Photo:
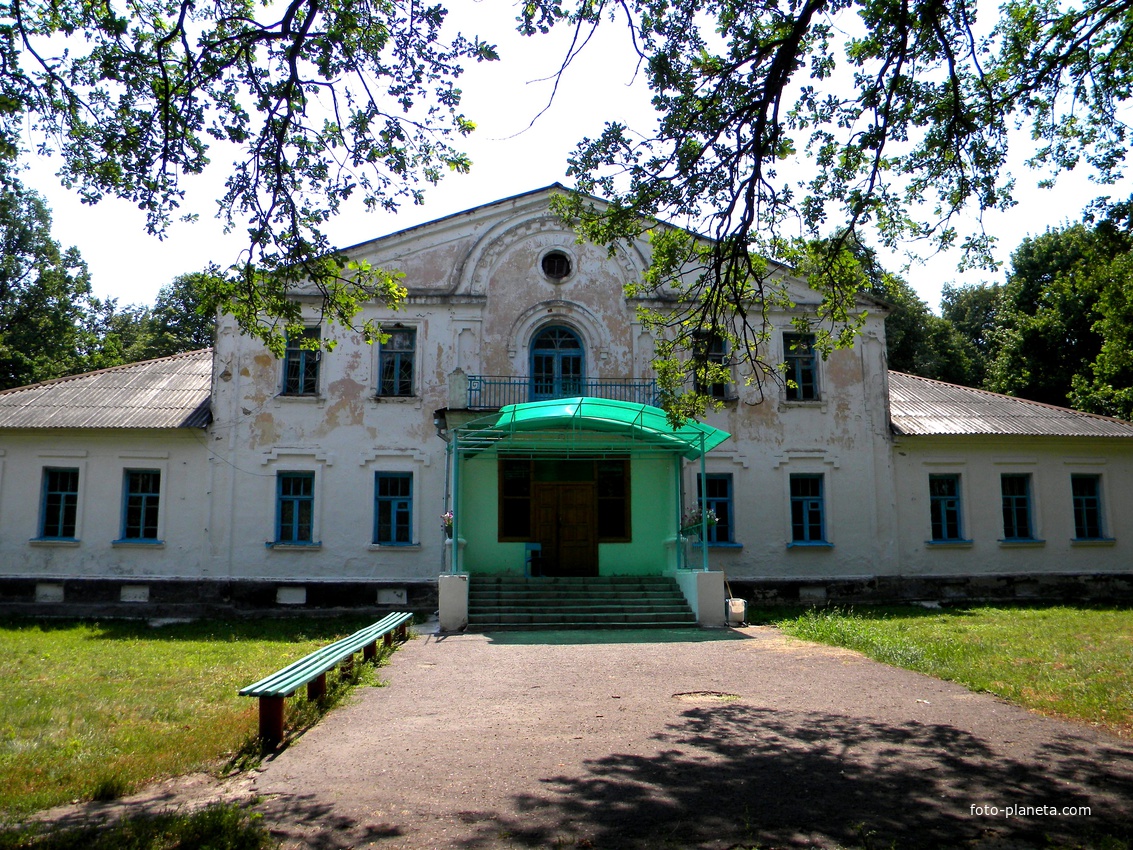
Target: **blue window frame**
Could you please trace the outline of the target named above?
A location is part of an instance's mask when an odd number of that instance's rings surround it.
[[[941,542],[954,542],[963,540],[961,518],[960,475],[956,474],[934,474],[929,476],[930,512],[932,541]]]
[[[412,543],[412,473],[404,472],[375,472],[375,519],[373,543],[383,545],[407,545]]]
[[[573,397],[583,394],[585,379],[584,351],[581,339],[574,331],[564,327],[552,326],[544,329],[533,339],[531,351],[532,400]]]
[[[729,473],[709,473],[706,477],[703,491],[701,476],[697,475],[697,488],[698,506],[702,497],[707,505],[707,509],[713,511],[717,519],[717,525],[708,528],[708,543],[734,543],[733,528],[733,476]]]
[[[817,400],[819,396],[817,360],[815,349],[815,338],[813,334],[783,334],[786,369],[786,399],[791,400]]]
[[[40,529],[40,537],[46,539],[74,539],[76,534],[79,474],[79,470],[75,468],[44,468]]]
[[[1075,531],[1075,538],[1081,540],[1097,540],[1104,539],[1104,530],[1102,522],[1101,497],[1101,475],[1076,474],[1071,476],[1072,495]]]
[[[124,474],[124,488],[121,539],[157,542],[158,537],[158,521],[161,473],[157,470],[126,470]]]
[[[823,474],[791,474],[790,480],[791,517],[792,523],[792,539],[794,543],[826,543],[825,532],[823,482]]]
[[[1031,512],[1030,474],[1002,474],[1001,479],[1003,530],[1005,540],[1034,540]]]
[[[379,381],[378,394],[382,396],[409,397],[414,396],[415,347],[416,333],[414,329],[394,328],[383,328],[383,333],[388,335],[388,339],[379,346]]]
[[[710,333],[698,336],[694,341],[694,359],[700,363],[710,364],[712,366],[729,366],[728,349],[728,341],[718,334]],[[729,396],[729,383],[716,381],[709,383],[705,380],[705,376],[698,373],[695,379],[695,388],[698,393],[709,396],[718,400],[726,400]]]
[[[277,525],[276,542],[287,544],[308,544],[313,543],[314,472],[280,472],[277,476]]]
[[[321,358],[321,351],[317,348],[304,347],[304,341],[308,347],[320,339],[320,331],[318,327],[305,329],[301,335],[288,337],[285,353],[282,393],[286,395],[317,395],[318,389],[319,365]]]

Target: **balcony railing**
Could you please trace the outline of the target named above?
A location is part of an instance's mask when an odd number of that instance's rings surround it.
[[[611,379],[588,378],[584,379],[565,379],[552,385],[548,382],[536,381],[529,377],[470,375],[468,379],[468,409],[498,409],[507,405],[540,400],[585,396],[651,405],[657,405],[657,389],[655,380]]]

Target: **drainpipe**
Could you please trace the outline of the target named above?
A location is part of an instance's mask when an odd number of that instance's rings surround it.
[[[675,508],[676,542],[675,546],[676,556],[676,569],[681,570],[684,559],[681,524],[682,524],[682,479],[682,459],[680,454],[673,453]]]

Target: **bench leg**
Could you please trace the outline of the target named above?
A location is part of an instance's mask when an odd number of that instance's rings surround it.
[[[279,744],[283,740],[284,724],[284,697],[262,696],[259,700],[259,734],[264,741],[272,745]]]
[[[377,646],[375,641],[368,644],[363,648],[363,657],[364,661],[373,661],[377,656]]]
[[[307,697],[309,701],[315,701],[326,696],[327,691],[326,678],[326,672],[320,674],[314,679],[307,684]]]
[[[388,647],[392,646],[393,641],[393,637],[392,633],[388,632],[383,635],[383,646],[388,648]]]
[[[340,676],[350,676],[353,672],[353,661],[354,663],[353,653],[343,659],[340,665]]]
[[[397,627],[397,636],[400,641],[405,641],[408,639],[407,630],[407,625],[403,623]]]

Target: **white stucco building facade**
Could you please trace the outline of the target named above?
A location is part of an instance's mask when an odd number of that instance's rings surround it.
[[[888,372],[882,304],[862,301],[870,314],[854,347],[819,359],[790,321],[818,303],[803,281],[787,280],[796,307],[776,313],[767,358],[784,363],[795,382],[768,388],[762,400],[739,380],[720,391],[725,403],[702,425],[672,434],[651,418],[653,341],[623,290],[648,266],[648,243],[620,248],[614,256],[577,240],[547,209],[551,186],[349,248],[350,256],[402,272],[410,296],[399,310],[369,304],[360,318],[378,321],[390,339],[372,347],[349,329],[319,323],[315,299],[303,299],[310,333],[337,343],[321,354],[292,345],[281,361],[222,316],[213,349],[0,393],[0,604],[12,610],[175,610],[180,606],[437,607],[438,576],[589,576],[717,574],[754,600],[1025,598],[1054,594],[1122,595],[1133,590],[1133,425]],[[712,529],[689,527],[698,496],[720,519]],[[455,510],[455,539],[447,537],[441,516]]]

